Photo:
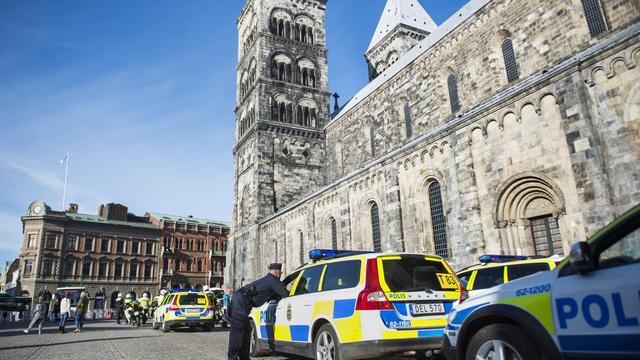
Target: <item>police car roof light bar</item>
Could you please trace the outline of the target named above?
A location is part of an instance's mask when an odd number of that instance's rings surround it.
[[[479,257],[479,261],[482,263],[501,262],[506,262],[517,261],[528,260],[528,256],[523,256],[503,255],[483,255]]]
[[[339,258],[353,255],[364,254],[368,254],[373,252],[369,251],[365,251],[345,250],[323,249],[312,249],[308,254],[310,259],[315,262],[321,260]]]

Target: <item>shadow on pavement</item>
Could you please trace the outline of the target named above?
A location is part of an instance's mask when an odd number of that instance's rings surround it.
[[[106,341],[102,337],[97,339],[91,339],[75,341],[60,342],[48,343],[42,343],[38,344],[24,345],[8,347],[0,347],[0,351],[5,350],[11,350],[28,348],[43,347],[47,347],[63,345],[67,345],[76,343],[97,342],[102,341]],[[128,337],[110,338],[106,340],[124,340],[143,338],[157,337],[155,336],[131,336],[133,337]]]

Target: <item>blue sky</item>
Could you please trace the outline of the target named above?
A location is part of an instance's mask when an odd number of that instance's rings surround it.
[[[66,152],[71,153],[68,202],[78,202],[81,212],[95,214],[100,204],[113,201],[125,204],[136,214],[154,211],[223,220],[231,219],[233,184],[233,144],[237,39],[235,21],[245,0],[108,0],[1,0],[0,5],[0,216],[0,264],[18,256],[21,243],[21,217],[32,200],[43,200],[55,209],[61,209],[64,168],[59,162]],[[367,69],[363,57],[386,0],[330,0],[327,12],[330,87],[346,101],[367,83]],[[462,0],[420,1],[438,25],[466,3]]]

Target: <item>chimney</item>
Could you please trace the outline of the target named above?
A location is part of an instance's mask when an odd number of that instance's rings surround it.
[[[128,208],[120,204],[111,203],[105,204],[100,206],[99,212],[99,216],[108,220],[127,221],[128,213]]]
[[[69,206],[68,211],[66,212],[70,213],[77,214],[79,209],[79,208],[78,204],[74,203],[70,203]]]

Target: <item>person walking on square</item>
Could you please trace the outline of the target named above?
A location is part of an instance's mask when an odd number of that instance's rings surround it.
[[[274,263],[269,266],[269,273],[262,278],[255,281],[243,287],[234,294],[232,303],[231,320],[231,328],[229,337],[228,356],[228,360],[249,360],[250,347],[250,338],[251,334],[248,315],[253,307],[259,307],[271,299],[278,298],[284,298],[288,296],[288,292],[285,286],[280,280],[282,273],[282,264]]]
[[[70,294],[67,293],[65,297],[60,301],[60,315],[59,330],[61,334],[65,334],[65,324],[70,315],[71,302],[70,301]]]
[[[50,302],[48,311],[49,315],[49,320],[52,321],[58,321],[59,315],[59,298],[57,294],[53,294]]]
[[[39,297],[36,306],[34,310],[33,318],[29,325],[27,329],[23,330],[24,334],[28,334],[35,324],[38,323],[38,334],[41,334],[43,325],[45,321],[45,317],[47,312],[47,306],[45,305],[43,297]]]
[[[89,305],[89,301],[87,293],[83,291],[81,294],[77,304],[76,310],[75,323],[76,328],[73,333],[77,333],[81,332],[85,318],[86,313]]]

